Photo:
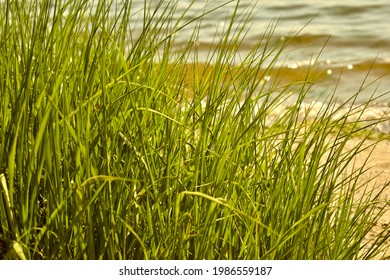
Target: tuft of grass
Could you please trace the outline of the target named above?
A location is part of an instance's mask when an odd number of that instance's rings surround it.
[[[236,52],[245,37],[253,8],[241,9],[238,1],[222,32],[216,36],[205,62],[200,62],[196,43],[203,17],[218,11],[218,7],[207,6],[196,14],[187,11],[179,18],[173,17],[179,1],[145,1],[142,11],[134,11],[132,1],[124,1],[120,6],[114,1],[51,1],[6,1],[1,2],[0,27],[0,169],[1,188],[0,219],[0,259],[350,259],[389,258],[381,253],[388,249],[389,229],[367,240],[370,231],[386,210],[380,195],[388,185],[381,186],[375,194],[361,178],[366,171],[364,166],[347,173],[347,168],[364,148],[363,142],[383,118],[363,125],[364,113],[370,102],[356,106],[354,98],[343,104],[336,104],[331,97],[317,112],[304,104],[318,76],[311,67],[300,81],[284,85],[275,65],[290,41],[274,41],[272,35],[277,25],[271,24],[259,41],[244,58],[237,59]],[[186,44],[175,44],[175,36],[182,30],[193,26],[193,33]],[[345,150],[346,142],[357,135],[362,138],[360,144],[350,150]],[[134,21],[141,14],[142,29],[134,28]],[[270,72],[278,78],[267,83]],[[364,192],[364,196],[357,198],[357,192]]]

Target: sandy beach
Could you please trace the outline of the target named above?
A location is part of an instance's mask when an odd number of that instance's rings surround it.
[[[373,146],[377,142],[373,140],[365,140],[364,145],[369,148],[362,151],[356,156],[355,161],[351,166],[349,170],[353,170],[353,165],[357,168],[366,164],[365,167],[369,168],[368,171],[363,174],[360,179],[361,182],[367,182],[369,189],[377,193],[381,187],[387,185],[384,191],[379,198],[380,202],[377,208],[379,212],[380,207],[385,207],[386,209],[385,213],[379,221],[374,227],[368,238],[378,235],[381,231],[384,234],[389,234],[390,212],[390,140],[385,140],[380,142]],[[360,143],[361,139],[350,139],[347,144],[347,149],[351,149]],[[383,257],[390,258],[390,239],[387,242],[389,246],[386,252],[383,252]],[[363,194],[358,192],[356,196],[360,196]],[[365,160],[369,157],[368,161]]]

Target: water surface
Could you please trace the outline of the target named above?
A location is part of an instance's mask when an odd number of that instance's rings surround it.
[[[390,71],[390,1],[380,0],[365,1],[361,0],[347,0],[343,1],[335,0],[326,1],[320,0],[270,0],[268,1],[258,1],[252,15],[250,23],[251,27],[245,39],[240,46],[238,53],[239,58],[245,55],[248,51],[255,46],[269,28],[271,22],[277,22],[273,35],[275,40],[287,40],[294,36],[286,55],[278,64],[288,76],[294,77],[295,73],[305,71],[314,59],[318,59],[316,63],[320,70],[326,72],[326,78],[321,80],[319,91],[328,89],[338,84],[337,94],[341,100],[346,99],[362,88],[361,100],[367,99],[374,91],[380,94],[390,90],[390,79],[387,75],[379,82],[374,82]],[[194,1],[180,0],[174,18],[177,19],[186,13],[184,20],[190,19],[202,12],[206,4],[209,9],[222,5],[218,10],[204,17],[202,23],[197,43],[199,47],[201,60],[206,58],[211,46],[216,42],[226,26],[226,21],[232,16],[237,0],[223,6],[226,0],[217,0],[213,1],[199,0],[190,5]],[[177,44],[186,43],[191,37],[194,25],[190,26],[178,33]],[[245,13],[257,1],[241,0],[239,13]],[[143,10],[144,0],[133,0],[133,10]],[[155,0],[152,5],[157,5]]]

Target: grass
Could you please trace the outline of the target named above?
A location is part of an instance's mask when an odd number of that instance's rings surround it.
[[[313,117],[310,107],[303,110],[305,99],[310,93],[318,76],[310,67],[302,81],[284,85],[276,80],[266,82],[270,72],[275,73],[275,64],[289,42],[273,41],[274,24],[270,25],[259,42],[246,56],[238,60],[235,54],[245,37],[252,9],[238,11],[240,2],[227,20],[224,31],[217,36],[205,62],[200,62],[196,43],[203,17],[219,10],[208,5],[196,15],[188,12],[176,20],[173,16],[178,1],[145,1],[143,11],[135,11],[130,0],[117,7],[114,2],[98,0],[93,8],[85,1],[7,1],[1,2],[0,27],[0,162],[1,166],[0,241],[0,259],[19,259],[355,259],[388,258],[383,252],[388,248],[389,228],[367,241],[368,233],[387,209],[379,195],[388,185],[380,186],[379,194],[370,190],[360,179],[366,170],[365,166],[347,174],[347,168],[364,148],[362,144],[382,119],[365,126],[361,121],[368,103],[356,105],[353,98],[344,104],[336,104],[331,97]],[[192,37],[179,49],[175,43],[176,34],[186,28],[193,28]],[[345,144],[357,134],[362,142],[346,153]],[[133,25],[138,14],[142,16],[142,31],[138,33]],[[356,200],[356,193],[364,189],[366,196]],[[291,106],[284,105],[289,98],[296,100]]]

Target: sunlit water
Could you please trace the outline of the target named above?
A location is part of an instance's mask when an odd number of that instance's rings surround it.
[[[368,86],[361,94],[360,100],[365,100],[375,91],[379,94],[390,90],[390,77],[384,77],[380,83],[367,86],[390,70],[390,0],[346,0],[342,1],[336,0],[269,0],[267,1],[258,1],[250,22],[251,28],[238,51],[238,56],[243,57],[261,38],[269,28],[270,23],[277,21],[273,36],[275,40],[288,40],[292,35],[296,38],[290,43],[288,51],[278,65],[284,70],[285,75],[293,77],[306,70],[313,60],[320,54],[316,63],[318,71],[323,71],[326,75],[319,85],[318,92],[329,90],[339,82],[337,93],[340,100],[345,100],[362,87]],[[200,59],[205,59],[212,44],[216,42],[226,27],[226,23],[233,13],[237,1],[223,6],[203,18],[197,43],[200,54]],[[201,12],[208,2],[208,10],[227,2],[223,0],[207,1],[198,0],[187,10],[192,1],[186,0],[179,0],[174,18],[178,19],[186,10],[185,22]],[[191,25],[177,34],[177,44],[188,42],[195,26]],[[252,6],[255,1],[247,0],[241,0],[239,13],[245,12]],[[143,10],[144,0],[133,0],[133,10]],[[160,1],[151,1],[156,5]]]
[[[384,94],[390,91],[390,76],[385,74],[390,71],[390,0],[384,0],[277,0],[264,0],[257,3],[249,23],[251,27],[244,40],[240,45],[237,51],[237,61],[243,58],[259,41],[270,29],[270,24],[274,23],[275,28],[272,35],[272,40],[282,42],[294,38],[290,43],[275,68],[281,70],[279,77],[267,77],[266,82],[272,82],[272,79],[281,79],[287,83],[304,77],[310,65],[316,60],[314,74],[323,73],[313,89],[312,100],[316,100],[325,93],[331,93],[336,87],[335,96],[341,102],[346,101],[352,96],[359,92],[357,102],[363,102],[374,96],[386,95],[374,105],[370,106],[369,118],[377,118],[385,115],[389,116],[389,94]],[[226,28],[226,24],[233,14],[237,0],[225,5],[226,0],[179,0],[176,8],[176,12],[173,17],[173,22],[185,15],[181,20],[185,23],[203,12],[206,4],[206,11],[221,5],[217,10],[203,17],[199,33],[196,39],[196,44],[200,61],[205,60],[211,49],[217,43]],[[132,11],[138,11],[133,16],[133,32],[141,31],[144,0],[133,0]],[[191,39],[195,25],[191,24],[176,34],[176,45],[179,49]],[[238,14],[244,14],[257,1],[241,0]],[[382,125],[381,132],[390,133],[390,121]],[[152,10],[158,5],[159,1],[150,1]],[[236,27],[240,25],[241,21],[237,20]],[[163,6],[171,1],[164,1]]]
[[[367,100],[373,95],[378,96],[385,94],[384,98],[380,98],[381,103],[371,108],[378,108],[378,116],[388,109],[390,103],[388,99],[390,95],[386,93],[390,91],[390,62],[390,0],[384,0],[277,0],[260,0],[256,5],[249,23],[250,29],[237,51],[237,62],[245,56],[261,39],[270,29],[270,24],[274,23],[275,28],[272,35],[272,40],[283,42],[293,39],[274,68],[281,70],[279,77],[267,77],[266,81],[271,83],[273,79],[281,79],[287,83],[302,78],[307,72],[310,65],[316,60],[314,74],[323,73],[313,91],[312,100],[316,100],[324,92],[331,92],[337,86],[335,95],[340,102],[347,100],[356,93],[360,92],[358,102]],[[199,52],[199,59],[204,61],[223,33],[226,29],[226,24],[232,16],[237,1],[232,1],[228,4],[224,5],[229,0],[179,0],[176,9],[172,22],[176,21],[180,18],[183,23],[217,7],[221,6],[216,10],[202,17],[202,23],[195,43]],[[142,32],[142,19],[145,0],[132,0],[132,15],[131,26],[133,35]],[[195,24],[191,24],[176,34],[176,48],[179,49],[192,38]],[[242,14],[248,11],[256,1],[248,0],[241,0],[238,14]],[[151,5],[148,9],[152,11],[160,1],[145,1]],[[160,8],[159,14],[171,1],[166,0]],[[116,0],[116,6],[119,10],[124,0]],[[240,25],[241,21],[237,20],[236,27]]]

